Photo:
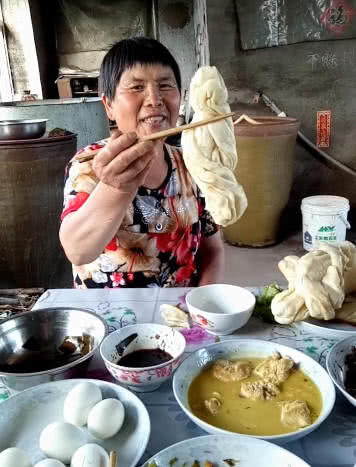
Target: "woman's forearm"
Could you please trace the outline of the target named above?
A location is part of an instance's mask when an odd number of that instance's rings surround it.
[[[77,265],[87,264],[93,261],[101,254],[105,247],[112,239],[117,232],[121,224],[127,210],[136,193],[120,193],[118,190],[100,182],[84,204],[75,212],[70,214],[63,220],[60,231],[60,239],[66,255],[71,263]]]
[[[201,271],[199,277],[199,281],[198,285],[200,286],[212,284],[222,283],[223,278],[224,266],[224,259],[223,255],[219,255],[212,258],[208,258],[202,262],[204,263],[199,265]]]
[[[201,286],[216,283],[222,283],[223,278],[225,263],[224,248],[220,233],[219,231],[214,235],[207,238],[203,238],[199,251],[197,265],[198,265],[199,281],[198,285]]]

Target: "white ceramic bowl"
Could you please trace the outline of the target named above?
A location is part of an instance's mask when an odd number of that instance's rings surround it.
[[[170,378],[174,371],[182,361],[186,343],[183,335],[178,331],[164,325],[147,323],[128,326],[113,332],[106,337],[101,344],[100,351],[102,357],[108,370],[117,381],[135,391],[142,392],[152,391],[156,389],[165,381]],[[134,333],[138,333],[137,338],[129,344],[122,356],[140,349],[154,349],[159,348],[169,353],[173,358],[167,362],[154,366],[142,368],[135,368],[122,366],[117,364],[119,357],[116,347],[121,341]]]
[[[344,383],[345,373],[345,359],[346,355],[352,353],[352,347],[356,346],[356,336],[351,336],[347,338],[342,340],[337,343],[332,347],[327,355],[326,362],[327,370],[332,380],[336,386],[349,402],[356,407],[356,399],[348,393],[345,389]]]
[[[230,334],[245,325],[251,316],[255,305],[256,299],[254,295],[245,288],[233,285],[223,284],[213,284],[199,287],[192,290],[187,294],[186,299],[187,306],[193,321],[212,334],[221,335],[225,335]]]
[[[148,442],[151,428],[149,414],[144,404],[134,393],[114,383],[91,379],[67,379],[38,385],[23,391],[5,401],[0,403],[0,452],[9,447],[17,447],[23,449],[31,461],[31,465],[35,465],[46,457],[39,448],[39,441],[42,430],[50,423],[63,420],[63,409],[64,401],[69,391],[73,389],[77,384],[88,381],[97,385],[101,390],[104,399],[111,398],[119,399],[125,407],[125,418],[121,429],[114,437],[104,440],[98,440],[91,435],[86,427],[81,428],[86,443],[96,443],[103,447],[108,453],[113,449],[120,454],[120,466],[125,467],[135,467],[143,454]]]
[[[293,359],[298,365],[299,369],[309,376],[319,389],[322,397],[322,408],[320,416],[314,423],[306,427],[290,433],[278,435],[262,436],[253,435],[253,437],[273,442],[277,444],[283,444],[303,437],[317,428],[329,415],[334,405],[335,399],[335,388],[328,374],[319,363],[301,352],[289,347],[276,343],[262,340],[248,339],[235,339],[210,345],[195,352],[185,359],[176,372],[173,379],[173,389],[175,397],[183,411],[187,414],[189,418],[204,430],[213,434],[231,434],[233,432],[213,426],[194,415],[191,411],[188,401],[188,391],[191,383],[207,364],[222,358],[263,358],[271,356],[274,352],[278,352],[283,356],[287,356]],[[239,434],[239,436],[249,436],[251,435]]]
[[[163,450],[158,453],[145,463],[142,467],[149,467],[154,461],[158,467],[166,467],[172,464],[172,459],[178,458],[175,465],[179,466],[183,465],[192,466],[194,461],[198,461],[202,467],[206,460],[210,460],[214,466],[228,466],[224,459],[232,459],[236,460],[235,467],[310,467],[309,465],[292,453],[285,449],[265,441],[238,435],[207,435],[185,440],[175,444]]]

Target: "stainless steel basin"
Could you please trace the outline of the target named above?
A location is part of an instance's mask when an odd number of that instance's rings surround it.
[[[0,140],[13,140],[34,139],[39,138],[43,136],[46,130],[46,123],[49,119],[33,119],[31,120],[6,120],[0,121]]]
[[[84,376],[89,362],[108,332],[108,327],[104,319],[93,312],[84,309],[60,307],[58,308],[48,308],[19,314],[0,323],[0,369],[0,381],[13,393],[23,390],[36,385],[51,381]],[[76,360],[64,365],[42,371],[16,373],[16,366],[14,367],[15,371],[3,371],[3,367],[10,368],[5,363],[21,354],[29,340],[40,342],[44,349],[48,348],[50,353],[52,348],[58,348],[63,342],[66,336],[92,336],[92,349]],[[33,352],[34,358],[36,358],[36,352]]]

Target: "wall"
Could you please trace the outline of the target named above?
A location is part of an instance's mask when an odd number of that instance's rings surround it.
[[[310,140],[315,143],[316,135],[316,111],[321,110],[332,110],[331,146],[326,152],[352,168],[356,169],[356,148],[354,132],[355,128],[354,118],[356,110],[356,90],[354,77],[356,69],[356,40],[344,40],[300,43],[286,46],[244,51],[240,50],[237,18],[234,0],[209,0],[207,4],[207,11],[210,51],[210,63],[218,67],[224,78],[230,92],[230,98],[235,108],[241,103],[253,107],[252,101],[256,90],[262,90],[274,100],[278,106],[290,116],[298,118],[301,122],[301,129]],[[325,166],[298,145],[296,159],[294,181],[291,198],[291,205],[299,206],[300,199],[307,195],[320,194],[336,194],[348,197],[355,208],[356,204],[356,182],[355,177]]]
[[[194,28],[193,6],[191,0],[175,2],[171,0],[158,0],[158,38],[172,53],[176,59],[180,67],[182,76],[182,94],[184,98],[184,92],[189,89],[190,80],[196,69],[195,47]]]
[[[106,52],[114,42],[123,38],[138,35],[146,35],[160,39],[175,57],[181,69],[183,97],[184,91],[189,88],[190,80],[196,69],[195,41],[193,1],[189,0],[178,1],[170,0],[159,0],[143,2],[139,0],[114,0],[99,4],[94,0],[78,0],[74,3],[68,0],[58,0],[59,13],[56,18],[59,65],[63,67],[79,68],[86,71],[98,70],[102,59]],[[155,22],[153,22],[152,8],[154,4],[155,10]],[[208,54],[205,46],[204,57]]]
[[[55,19],[56,24],[59,65],[73,68],[78,68],[85,71],[97,70],[100,66],[103,57],[112,44],[125,37],[148,34],[150,19],[150,9],[151,1],[143,2],[139,0],[108,0],[104,2],[98,2],[94,0],[57,0],[58,14]]]

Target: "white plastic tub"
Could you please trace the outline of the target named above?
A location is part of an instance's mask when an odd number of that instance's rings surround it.
[[[349,209],[349,203],[348,199],[338,196],[321,195],[303,198],[301,207],[303,218],[303,246],[305,250],[309,251],[318,247],[320,243],[324,243],[337,244],[346,240],[346,229],[350,227],[347,217]]]

